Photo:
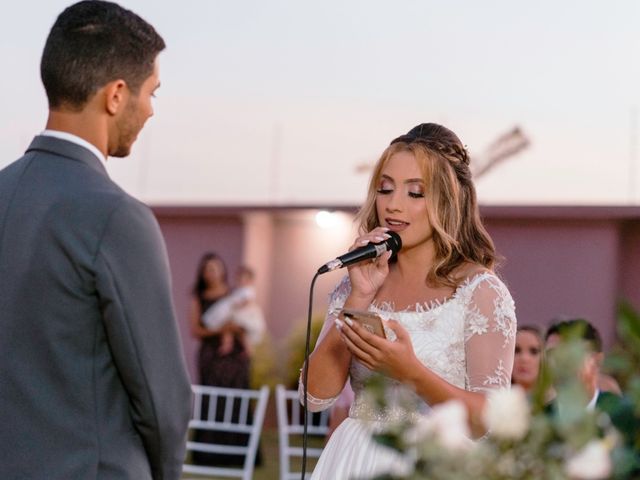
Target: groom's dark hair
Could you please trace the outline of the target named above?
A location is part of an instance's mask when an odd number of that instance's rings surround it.
[[[153,72],[155,58],[165,47],[165,42],[151,25],[134,13],[114,3],[97,0],[87,0],[75,4],[67,8],[59,15],[50,32],[45,45],[41,61],[41,76],[51,109],[63,107],[81,110],[89,99],[102,87],[113,80],[123,79],[135,96],[142,84]]]

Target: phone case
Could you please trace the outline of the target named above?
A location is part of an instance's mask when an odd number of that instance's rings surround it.
[[[367,330],[372,333],[386,339],[386,336],[381,318],[376,314],[371,312],[347,309],[343,309],[342,314],[346,317],[357,322]]]

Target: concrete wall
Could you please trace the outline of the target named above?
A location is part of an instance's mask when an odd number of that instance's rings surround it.
[[[200,342],[191,336],[189,330],[188,315],[191,293],[195,280],[197,266],[203,253],[207,251],[213,251],[221,255],[226,261],[231,280],[235,270],[242,260],[243,250],[243,225],[242,218],[234,213],[230,215],[220,211],[213,215],[209,212],[191,212],[186,216],[184,210],[163,209],[164,213],[157,216],[167,245],[173,280],[172,286],[174,303],[179,321],[180,331],[192,381],[197,382],[195,357]]]
[[[634,305],[636,309],[640,308],[640,222],[631,220],[623,221],[620,228],[621,236],[621,248],[619,262],[620,265],[618,282],[620,286],[620,294]]]
[[[486,224],[496,244],[497,249],[506,259],[499,270],[507,283],[516,303],[516,309],[519,324],[535,324],[545,329],[555,317],[581,317],[589,319],[600,331],[606,345],[610,345],[614,337],[614,323],[616,302],[621,290],[618,281],[620,246],[619,223],[615,220],[564,218],[550,218],[541,210],[539,216],[520,216],[516,212],[503,216],[495,213],[493,217],[488,214]]]
[[[314,217],[316,211],[282,212],[275,215],[274,243],[276,247],[273,252],[274,261],[271,276],[272,281],[270,290],[273,304],[269,312],[273,323],[273,333],[276,339],[284,340],[295,325],[306,320],[308,312],[310,283],[318,268],[326,262],[347,251],[354,238],[351,215],[341,215],[339,223],[332,228],[323,229],[316,224]],[[346,272],[342,270],[328,273],[319,277],[315,284],[313,308],[314,313],[325,314],[328,295]]]
[[[625,296],[640,308],[640,207],[484,207],[482,212],[485,223],[496,244],[498,251],[505,259],[499,271],[514,296],[519,323],[546,326],[556,316],[581,316],[590,319],[601,331],[607,346],[614,340],[615,311],[618,299]],[[198,260],[205,250],[215,250],[225,258],[232,273],[241,261],[255,268],[257,276],[258,299],[266,314],[269,330],[281,361],[286,355],[286,339],[294,328],[302,328],[307,316],[309,287],[313,275],[319,266],[347,250],[355,234],[351,210],[343,214],[336,225],[327,229],[320,228],[313,219],[317,209],[213,208],[165,208],[154,209],[166,239],[173,271],[174,295],[186,352],[192,375],[197,344],[188,334],[187,313],[189,296]],[[339,271],[320,276],[315,287],[314,312],[323,313],[329,293],[345,272]]]

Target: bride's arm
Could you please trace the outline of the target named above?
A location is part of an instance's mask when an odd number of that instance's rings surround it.
[[[475,437],[487,433],[482,416],[487,394],[492,390],[510,387],[510,380],[514,356],[516,326],[515,307],[509,292],[504,284],[495,276],[491,275],[482,280],[473,288],[471,298],[466,306],[464,346],[465,350],[466,384],[464,390],[450,384],[433,373],[423,374],[423,381],[415,381],[425,399],[431,398],[437,403],[456,398],[463,401],[467,408],[471,430]],[[436,377],[428,382],[426,376]]]
[[[469,424],[474,436],[480,436],[485,433],[482,424],[478,422],[484,403],[484,394],[465,390],[455,386],[445,380],[421,363],[414,353],[410,337],[407,331],[396,321],[388,320],[386,326],[394,331],[397,337],[395,341],[390,341],[377,336],[367,331],[356,323],[343,326],[342,330],[346,344],[353,355],[357,357],[359,361],[372,371],[378,371],[409,386],[429,405],[434,405],[454,399],[462,401],[465,405],[469,414]]]
[[[343,328],[345,340],[351,352],[368,368],[379,371],[412,387],[428,404],[433,405],[455,399],[462,401],[466,406],[469,416],[469,423],[474,436],[481,436],[487,430],[482,421],[482,412],[485,402],[485,395],[489,390],[508,387],[513,361],[516,323],[513,302],[504,285],[497,278],[493,277],[478,286],[474,291],[467,310],[469,314],[465,320],[465,352],[467,384],[465,389],[454,386],[423,365],[414,353],[409,335],[397,322],[389,321],[386,325],[397,333],[397,341],[391,342],[371,334],[356,324]]]
[[[329,307],[322,330],[319,336],[314,350],[309,357],[308,384],[307,386],[308,406],[311,411],[318,411],[326,409],[332,405],[342,390],[347,379],[351,356],[335,327],[335,319],[339,316],[341,309],[345,307],[350,308],[364,309],[368,308],[368,303],[365,299],[359,300],[352,292],[349,277],[344,277],[334,290],[330,296]],[[303,401],[303,393],[302,376],[305,372],[302,368],[299,386],[300,400]]]
[[[349,277],[345,277],[332,293],[328,313],[321,333],[314,350],[309,359],[307,390],[308,408],[313,411],[323,410],[331,406],[342,390],[347,379],[351,356],[335,326],[335,322],[342,308],[367,310],[388,273],[388,262],[391,252],[387,252],[372,262],[363,262],[349,267]],[[379,227],[357,238],[351,249],[373,242],[378,242],[387,238],[386,229]],[[302,380],[299,385],[300,401],[304,400]],[[303,366],[301,378],[304,373]]]

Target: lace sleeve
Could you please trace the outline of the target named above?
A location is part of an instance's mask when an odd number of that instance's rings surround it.
[[[509,387],[514,357],[516,326],[515,306],[512,297],[504,284],[494,274],[483,274],[470,289],[465,318],[465,341],[467,389],[471,391],[485,391]]]
[[[338,315],[351,291],[351,287],[349,277],[345,276],[335,288],[329,297],[329,304],[327,314],[322,329],[316,342],[316,348],[328,333],[331,328],[335,328],[334,321]],[[324,410],[332,406],[338,397],[324,399],[316,398],[307,392],[308,409],[313,412]],[[300,402],[303,403],[304,399],[304,390],[302,382],[302,374],[299,379],[298,390]]]

